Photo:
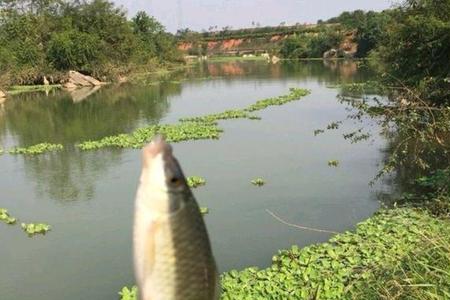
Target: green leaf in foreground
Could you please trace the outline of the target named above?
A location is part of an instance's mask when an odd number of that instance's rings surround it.
[[[22,223],[21,226],[24,231],[30,236],[32,236],[38,234],[46,234],[49,230],[50,232],[51,227],[50,225],[43,223],[33,223],[25,224],[27,223]]]
[[[16,218],[10,216],[7,209],[1,208],[0,209],[0,221],[1,221],[7,224],[15,224],[17,220]]]
[[[63,145],[59,144],[41,143],[28,147],[16,147],[7,151],[11,154],[15,154],[34,155],[41,154],[47,152],[55,151],[59,151],[63,149]]]
[[[201,186],[206,184],[206,180],[204,178],[197,176],[191,176],[187,178],[187,183],[189,187],[194,188]]]
[[[265,185],[265,181],[261,178],[257,178],[255,179],[254,179],[250,182],[254,185],[257,186],[261,186]]]

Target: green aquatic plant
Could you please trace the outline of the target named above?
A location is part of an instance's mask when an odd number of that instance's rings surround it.
[[[209,213],[209,209],[206,207],[200,207],[200,213],[203,215],[205,215]]]
[[[333,122],[328,125],[327,126],[327,130],[335,130],[339,128],[340,124],[342,124],[342,121],[335,121],[337,122]]]
[[[17,219],[13,217],[10,216],[7,209],[1,208],[0,209],[0,221],[1,221],[7,224],[11,225],[16,223]]]
[[[76,146],[82,150],[93,150],[107,147],[130,148],[140,148],[150,141],[155,135],[159,134],[163,135],[168,142],[177,142],[189,140],[212,139],[218,139],[222,130],[213,124],[194,122],[185,122],[178,124],[154,125],[143,128],[139,128],[130,134],[122,134],[106,137],[102,139],[93,141],[84,141]]]
[[[189,187],[194,188],[201,186],[206,184],[206,180],[204,178],[197,176],[191,176],[186,178],[187,182],[187,183]]]
[[[130,289],[127,287],[123,287],[121,291],[119,292],[120,298],[122,300],[136,300],[137,298],[137,288],[138,287],[134,286]]]
[[[211,114],[203,116],[198,117],[184,118],[180,119],[181,122],[199,122],[216,124],[218,120],[238,119],[241,118],[254,119],[259,117],[255,116],[254,116],[250,114],[244,110],[239,110],[235,109],[237,110],[228,110],[221,113]]]
[[[233,270],[222,275],[222,300],[241,299],[379,299],[376,294],[366,298],[368,291],[374,287],[376,282],[381,282],[386,271],[401,273],[399,267],[405,259],[412,257],[416,251],[427,247],[427,240],[437,236],[446,237],[448,246],[450,231],[450,222],[437,219],[424,212],[411,209],[398,209],[382,212],[358,225],[355,232],[348,232],[337,235],[328,242],[301,248],[294,246],[288,250],[281,250],[272,260],[273,264],[269,268],[260,270],[254,267],[248,268],[241,271]],[[440,279],[433,282],[437,285],[433,287],[422,286],[425,295],[427,290],[437,290],[442,296],[444,288],[449,286],[445,273],[435,274]],[[443,265],[432,257],[422,257],[427,260],[428,270],[437,270],[432,266]],[[427,283],[424,276],[427,272],[416,275],[417,284]],[[444,269],[449,270],[448,264]],[[442,299],[438,297],[429,299]]]
[[[234,270],[222,274],[221,279],[222,291],[221,300],[248,299],[323,299],[327,300],[342,299],[390,299],[394,297],[380,297],[398,292],[410,296],[404,299],[445,299],[446,292],[450,287],[448,276],[450,272],[450,225],[449,220],[438,219],[421,210],[402,208],[404,209],[383,210],[367,220],[358,224],[355,232],[346,232],[335,236],[327,242],[301,248],[294,246],[287,250],[281,250],[272,259],[272,265],[264,270],[252,267],[240,271]],[[123,294],[132,296],[121,300],[136,300],[136,292]],[[429,296],[435,297],[414,297],[414,295]],[[134,287],[125,291],[136,291]]]
[[[339,161],[337,160],[329,160],[328,162],[328,166],[333,167],[338,167],[339,163]]]
[[[51,226],[47,224],[43,223],[32,223],[26,224],[28,223],[22,223],[21,226],[24,231],[30,236],[32,236],[38,234],[45,234],[49,231],[51,230]]]
[[[266,182],[261,178],[257,178],[255,179],[254,179],[250,182],[254,185],[257,186],[261,186],[265,185]]]
[[[323,129],[318,129],[314,130],[314,136],[316,136],[325,132]]]
[[[291,88],[289,94],[257,101],[255,104],[243,109],[228,110],[223,112],[196,117],[182,118],[178,124],[153,125],[137,129],[133,132],[129,134],[121,134],[102,138],[101,140],[85,141],[75,146],[82,150],[94,150],[107,147],[128,148],[141,148],[157,134],[163,135],[168,142],[178,142],[191,140],[212,139],[218,139],[223,130],[219,128],[217,122],[220,120],[237,119],[244,118],[253,120],[257,120],[261,119],[250,112],[261,110],[273,105],[281,105],[298,99],[310,93],[309,89]]]
[[[50,152],[59,151],[63,149],[63,145],[59,144],[44,143],[40,143],[40,144],[33,145],[28,147],[15,147],[7,151],[11,154],[16,154],[33,155],[42,154],[46,152]]]

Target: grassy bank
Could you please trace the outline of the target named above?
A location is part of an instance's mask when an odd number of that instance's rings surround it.
[[[355,231],[342,233],[332,238],[329,242],[309,246],[301,249],[295,246],[288,250],[281,250],[272,260],[272,266],[262,270],[252,267],[239,271],[233,270],[222,275],[222,299],[433,299],[447,299],[450,295],[450,221],[446,219],[438,219],[422,210],[404,208],[402,209],[384,210],[358,225]],[[121,293],[121,300],[130,300],[135,299],[136,290],[124,288]]]

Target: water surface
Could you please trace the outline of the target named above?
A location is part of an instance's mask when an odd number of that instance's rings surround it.
[[[98,90],[86,98],[58,91],[18,96],[0,106],[0,145],[4,148],[49,142],[65,144],[65,151],[35,157],[0,155],[0,205],[24,222],[47,222],[54,228],[48,235],[28,238],[19,227],[0,224],[0,288],[2,300],[71,300],[88,299],[105,300],[116,299],[121,286],[133,284],[131,242],[133,204],[140,168],[140,150],[124,149],[108,149],[83,153],[73,146],[78,142],[131,131],[147,124],[176,122],[180,118],[245,107],[263,98],[287,94],[290,87],[309,88],[312,94],[296,102],[258,112],[263,120],[230,120],[219,122],[224,132],[219,140],[192,141],[175,144],[174,150],[187,175],[199,175],[207,179],[207,185],[194,191],[201,206],[207,206],[211,211],[206,220],[216,258],[221,271],[253,265],[266,268],[277,250],[296,244],[302,246],[327,240],[331,235],[292,228],[279,222],[267,213],[267,208],[289,222],[336,231],[350,230],[360,221],[368,217],[378,208],[377,193],[387,187],[379,186],[371,187],[367,184],[374,177],[383,158],[384,140],[377,135],[363,142],[354,145],[343,139],[342,134],[358,129],[360,125],[347,121],[337,130],[314,136],[313,130],[326,127],[332,121],[347,119],[348,111],[336,98],[338,91],[329,87],[337,83],[370,80],[370,73],[349,62],[327,63],[322,62],[269,64],[262,62],[229,62],[225,63],[207,63],[186,70],[167,81],[159,84],[135,86],[130,85],[112,86]],[[267,184],[259,189],[249,182],[257,177],[265,178]],[[328,167],[327,162],[336,159],[341,162],[338,168]]]

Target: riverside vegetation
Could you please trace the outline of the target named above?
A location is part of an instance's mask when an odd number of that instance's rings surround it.
[[[103,0],[71,1],[66,0],[34,1],[18,0],[20,1],[0,1],[0,86],[32,84],[42,84],[45,75],[51,83],[61,82],[67,70],[74,70],[108,80],[134,72],[143,72],[181,63],[181,55],[176,49],[175,38],[154,18],[141,11],[130,20],[126,16],[126,11],[109,1]]]

